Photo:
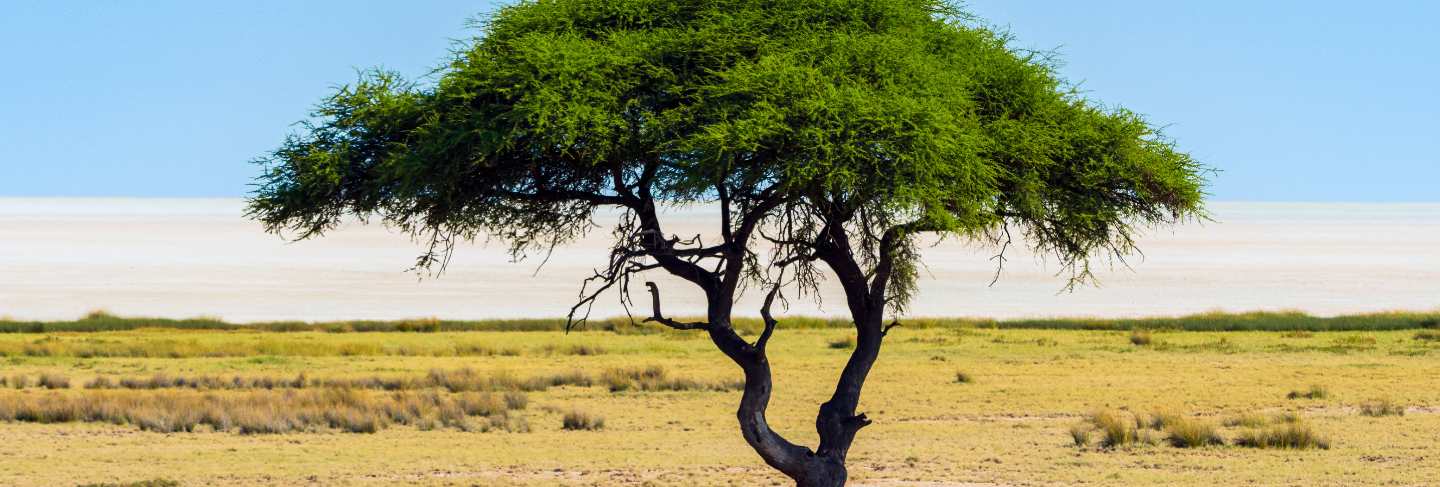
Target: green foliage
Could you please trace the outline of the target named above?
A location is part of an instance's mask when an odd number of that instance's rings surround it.
[[[863,229],[855,246],[876,255],[884,233],[899,238],[883,251],[900,257],[889,274],[893,307],[902,308],[913,291],[917,261],[914,234],[936,232],[1008,242],[1009,228],[1020,230],[1033,246],[1058,258],[1079,281],[1089,277],[1089,257],[1130,252],[1134,228],[1200,216],[1204,170],[1135,113],[1084,100],[1056,75],[1048,57],[1014,48],[1008,39],[944,0],[564,0],[516,3],[481,23],[481,35],[457,51],[431,84],[409,83],[388,72],[371,72],[325,99],[299,132],[261,162],[264,168],[248,212],[269,229],[303,238],[324,233],[348,215],[379,218],[431,244],[416,267],[442,269],[454,242],[483,234],[508,242],[516,259],[572,240],[588,232],[595,209],[724,200],[743,209],[781,200],[767,220],[781,239],[806,239],[828,222]]]

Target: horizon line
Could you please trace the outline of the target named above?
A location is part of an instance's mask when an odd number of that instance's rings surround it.
[[[8,195],[0,194],[0,201],[7,200],[71,200],[75,201],[90,200],[148,200],[153,201],[176,200],[211,200],[215,201],[232,200],[244,200],[249,196],[178,196],[164,195],[160,196],[140,195]],[[1206,200],[1207,203],[1244,204],[1343,204],[1366,205],[1403,205],[1407,204],[1422,205],[1440,204],[1440,199],[1432,200],[1357,200],[1343,199],[1331,200],[1297,199],[1293,200],[1279,199],[1267,200],[1218,198]]]

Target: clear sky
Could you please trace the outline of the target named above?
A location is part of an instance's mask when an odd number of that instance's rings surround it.
[[[247,162],[274,147],[331,87],[354,79],[357,68],[381,66],[417,77],[442,63],[453,40],[472,36],[465,19],[494,10],[496,1],[264,0],[201,2],[186,0],[5,0],[0,16],[0,196],[241,196],[257,170]],[[1096,99],[1146,114],[1201,160],[1222,171],[1211,190],[1216,199],[1259,201],[1440,201],[1440,87],[1440,30],[1433,27],[1440,3],[1422,0],[1379,0],[1363,2],[1276,0],[1148,1],[970,0],[971,10],[1014,33],[1021,48],[1058,49],[1066,63],[1062,73]]]

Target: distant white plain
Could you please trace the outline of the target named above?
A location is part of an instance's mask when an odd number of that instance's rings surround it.
[[[180,317],[210,316],[237,321],[439,318],[468,319],[564,316],[575,299],[582,279],[604,261],[609,242],[609,229],[599,229],[583,241],[559,250],[536,275],[539,259],[511,264],[501,242],[460,247],[446,275],[423,279],[406,271],[421,248],[407,237],[377,225],[352,225],[313,241],[289,243],[241,217],[244,201],[232,199],[0,199],[0,316],[35,320],[70,319],[96,309],[127,316]],[[1000,280],[992,287],[994,250],[952,241],[925,250],[926,271],[909,315],[1007,318],[1073,316],[1120,317],[1176,315],[1208,311],[1298,310],[1325,315],[1391,310],[1433,310],[1440,306],[1440,204],[1284,204],[1212,203],[1215,222],[1151,232],[1139,243],[1145,255],[1130,258],[1130,268],[1101,266],[1102,285],[1064,294],[1056,265],[1015,247]],[[674,211],[666,216],[667,231],[681,235],[710,234],[717,216],[703,208]],[[694,289],[658,274],[668,314],[699,314],[704,309]],[[793,300],[789,315],[845,315],[835,289],[826,289],[824,306]],[[593,310],[598,318],[625,314],[614,295],[605,297]],[[759,292],[748,293],[736,314],[756,315]],[[644,287],[636,282],[635,298],[644,300]]]

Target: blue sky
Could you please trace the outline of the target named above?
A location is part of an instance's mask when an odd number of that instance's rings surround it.
[[[495,1],[253,0],[242,2],[198,2],[191,0],[6,0],[0,18],[0,196],[241,196],[257,169],[246,162],[274,147],[331,87],[352,80],[357,69],[380,65],[415,77],[442,63],[453,39],[470,37],[465,19],[495,9]],[[1429,24],[1440,15],[1440,3],[1416,0],[1379,0],[1364,3],[1218,0],[1208,2],[971,0],[970,9],[1014,33],[1021,48],[1058,49],[1066,63],[1061,72],[1097,100],[1143,112],[1200,159],[1221,171],[1211,191],[1217,200],[1276,201],[1436,201],[1440,169],[1439,32]]]

